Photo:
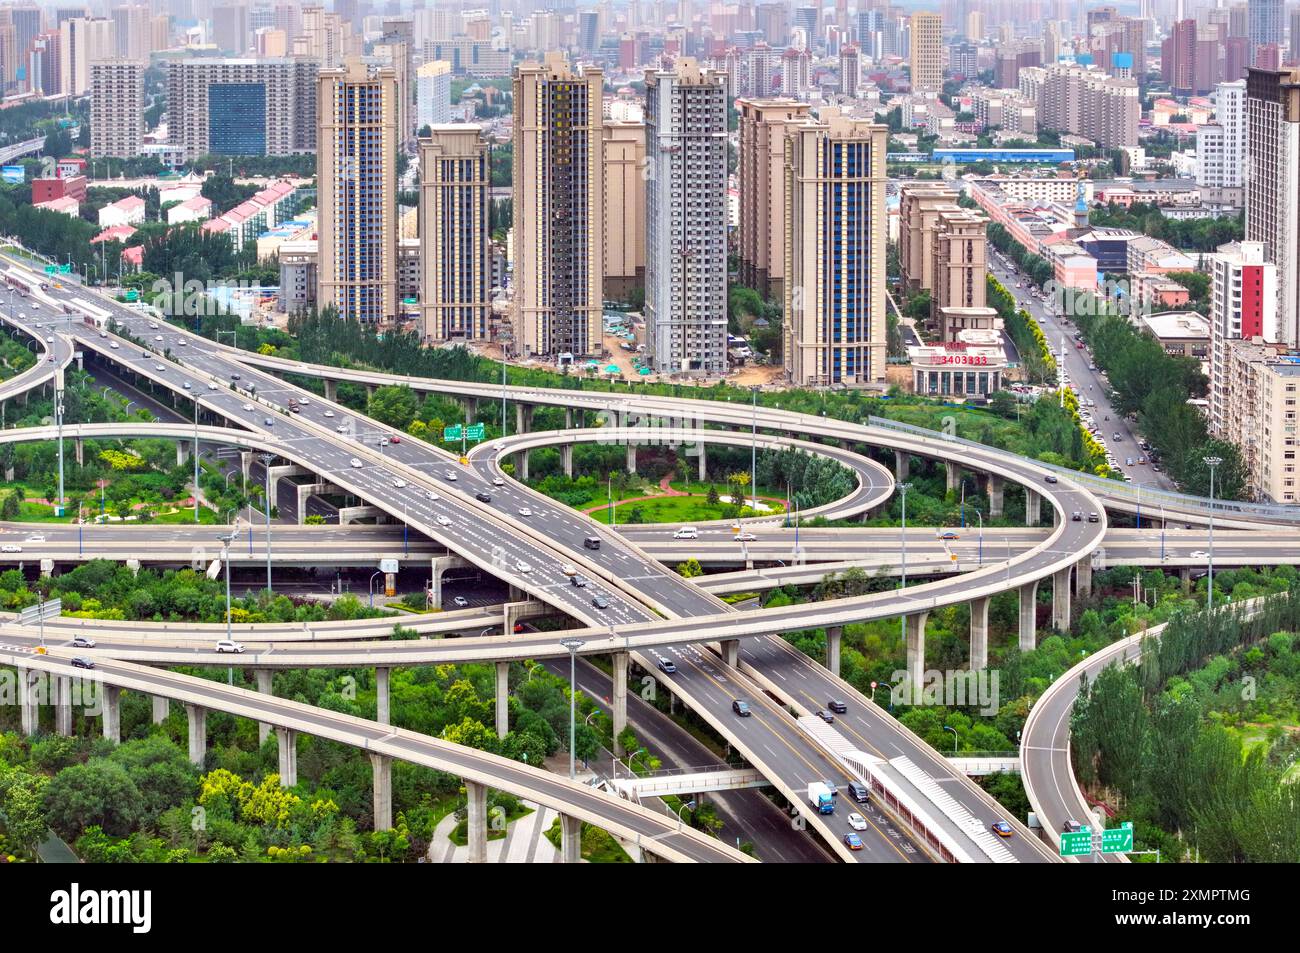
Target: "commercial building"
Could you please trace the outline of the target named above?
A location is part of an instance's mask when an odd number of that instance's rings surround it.
[[[205,155],[288,155],[314,152],[317,139],[317,61],[302,57],[230,59],[229,58],[175,59],[168,64],[168,135],[187,161]]]
[[[423,333],[427,341],[484,340],[489,336],[491,265],[489,256],[490,148],[480,126],[472,124],[433,125],[429,137],[420,139],[420,219],[419,234],[422,274],[420,282]]]
[[[636,287],[644,290],[646,262],[646,128],[644,123],[626,120],[606,120],[603,125],[603,155],[602,176],[604,211],[604,233],[602,245],[604,295],[611,300],[628,300]]]
[[[450,100],[451,64],[446,61],[431,61],[423,64],[416,71],[416,122],[417,132],[428,126],[447,124],[451,121],[451,104]]]
[[[912,390],[917,394],[964,398],[985,398],[1003,388],[1008,377],[1007,357],[1000,330],[979,329],[961,331],[956,341],[908,346]]]
[[[91,63],[91,111],[90,115],[91,155],[96,158],[110,157],[133,158],[140,153],[144,136],[145,87],[144,82],[145,64],[140,60],[112,59]]]
[[[602,71],[591,67],[572,69],[561,53],[550,53],[543,62],[528,61],[517,67],[512,84],[514,108],[513,188],[515,267],[512,318],[515,355],[553,358],[562,362],[601,352],[604,254],[598,244],[604,236]]]
[[[1186,357],[1201,362],[1210,361],[1211,341],[1210,323],[1195,311],[1165,311],[1157,313],[1142,315],[1140,319],[1141,326],[1155,337],[1169,356]]]
[[[321,184],[318,190],[318,305],[335,307],[341,317],[372,324],[394,318],[397,312],[397,150],[399,141],[396,74],[391,68],[368,69],[358,58],[349,58],[342,67],[320,71],[317,96],[318,110],[317,182]]]
[[[647,140],[645,314],[647,357],[656,372],[723,375],[727,366],[727,103],[723,74],[701,69],[693,59],[681,58],[672,69],[646,72],[646,136]]]
[[[887,127],[843,117],[835,109],[823,108],[819,121],[789,126],[785,140],[785,267],[784,302],[785,325],[784,354],[787,377],[796,386],[884,387],[887,357],[885,275],[887,224],[885,207]]]
[[[943,46],[942,41],[943,21],[942,14],[934,12],[916,12],[910,17],[911,71],[911,89],[920,92],[938,92],[942,89],[943,77]]]
[[[789,128],[808,121],[810,105],[790,99],[739,99],[736,104],[739,115],[738,183],[739,193],[738,252],[740,283],[754,288],[766,297],[782,297],[785,272],[785,235],[783,194],[785,153],[784,138]]]

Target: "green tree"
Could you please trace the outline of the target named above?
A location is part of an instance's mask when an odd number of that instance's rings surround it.
[[[419,398],[413,390],[406,386],[389,386],[377,387],[367,400],[367,415],[394,428],[405,430],[415,418],[419,403]]]

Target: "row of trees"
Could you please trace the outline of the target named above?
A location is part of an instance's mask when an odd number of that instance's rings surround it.
[[[1218,216],[1210,218],[1174,219],[1163,214],[1157,205],[1149,203],[1136,203],[1126,208],[1112,204],[1090,210],[1090,223],[1097,227],[1111,227],[1129,229],[1167,242],[1177,248],[1204,253],[1214,252],[1223,244],[1242,240],[1244,236],[1244,212],[1233,216]]]

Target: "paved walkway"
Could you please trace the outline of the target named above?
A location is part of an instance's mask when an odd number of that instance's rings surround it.
[[[504,838],[487,841],[487,862],[492,863],[559,863],[561,854],[544,835],[559,816],[556,812],[529,802],[520,802],[533,809],[531,813],[509,824]],[[443,819],[436,828],[428,850],[428,859],[434,863],[467,863],[469,854],[468,847],[457,846],[449,838],[458,821],[454,812]]]

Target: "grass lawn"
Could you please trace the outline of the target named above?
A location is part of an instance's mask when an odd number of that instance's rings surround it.
[[[622,848],[613,837],[603,830],[584,823],[581,830],[581,858],[591,863],[631,863],[632,859]],[[550,829],[544,834],[557,850],[561,849],[560,821],[557,817]]]
[[[620,526],[628,523],[628,514],[637,507],[641,514],[640,522],[652,524],[667,523],[688,523],[698,521],[718,520],[726,518],[728,513],[734,511],[734,505],[726,502],[710,505],[706,496],[664,497],[624,504],[618,507],[615,517]],[[589,513],[594,520],[605,523],[609,522],[609,511],[607,507]],[[784,512],[779,508],[773,512]]]

